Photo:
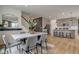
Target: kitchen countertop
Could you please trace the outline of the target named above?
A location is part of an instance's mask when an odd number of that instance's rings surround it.
[[[2,27],[4,28],[0,28],[0,31],[4,31],[13,30],[22,30],[22,28],[14,28],[6,27]]]

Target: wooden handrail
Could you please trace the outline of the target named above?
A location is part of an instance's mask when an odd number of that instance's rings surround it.
[[[29,21],[27,21],[25,17],[21,16],[25,21],[29,23]]]

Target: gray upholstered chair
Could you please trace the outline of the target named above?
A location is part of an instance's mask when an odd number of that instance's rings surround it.
[[[22,44],[22,54],[24,52],[30,54],[28,53],[33,53],[32,50],[35,49],[36,49],[37,52],[36,42],[37,44],[37,36],[33,36],[33,37],[26,38],[25,43]],[[35,53],[35,52],[34,51],[34,53]]]
[[[3,39],[5,46],[5,54],[8,48],[9,51],[7,51],[11,53],[11,51],[12,49],[10,48],[16,46],[18,50],[18,46],[20,50],[20,46],[21,42],[19,41],[14,40],[11,33],[9,32],[8,32],[3,35]]]
[[[37,38],[37,47],[40,46],[41,48],[41,53],[43,53],[43,46],[45,43],[46,49],[47,50],[48,50],[47,43],[47,34],[41,34],[43,35],[39,35]]]

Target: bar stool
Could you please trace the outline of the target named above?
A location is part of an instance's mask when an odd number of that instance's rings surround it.
[[[56,32],[54,32],[54,36],[56,37]]]
[[[74,39],[74,37],[73,33],[70,33],[70,38],[73,39]]]
[[[56,33],[56,37],[58,37],[58,30]]]
[[[69,33],[69,38],[72,38],[71,33]]]
[[[65,31],[63,37],[66,38],[66,33]]]
[[[55,31],[53,32],[54,36],[56,36],[56,32]]]
[[[55,32],[55,36],[57,37],[57,32]]]
[[[70,33],[66,33],[66,37],[69,38],[70,38]]]
[[[64,33],[62,31],[62,37],[64,37]]]
[[[67,37],[67,32],[66,34],[66,39]]]
[[[75,36],[72,32],[71,35],[72,39],[76,38],[75,37]]]
[[[62,37],[62,32],[60,32],[60,37]]]
[[[62,37],[62,32],[59,32],[59,36]]]
[[[59,32],[58,30],[57,35],[59,38]]]
[[[61,32],[59,32],[59,37],[61,37]]]

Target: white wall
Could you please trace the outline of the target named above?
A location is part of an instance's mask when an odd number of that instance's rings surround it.
[[[34,16],[29,14],[25,12],[22,12],[22,16],[28,20],[33,19],[38,17],[39,16]],[[29,25],[22,17],[21,20],[23,26],[22,26],[24,31],[28,32],[29,30]]]
[[[8,7],[2,6],[4,7],[0,7],[0,13],[1,15],[6,14],[11,14],[16,16],[17,18],[18,16],[18,22],[19,26],[17,27],[22,27],[21,24],[21,11],[17,9],[9,7]],[[0,42],[2,42],[2,35],[4,31],[0,31]],[[17,32],[17,31],[16,30],[16,32]]]
[[[2,16],[0,14],[0,24],[2,24]]]
[[[56,20],[51,20],[50,23],[50,32],[53,37],[53,32],[56,27],[57,27]]]
[[[64,19],[55,20],[51,20],[51,34],[53,37],[53,31],[56,27],[61,28],[59,27],[64,28],[63,26],[63,22],[64,23],[68,24],[67,28],[69,28],[69,30],[75,30],[75,38],[78,39],[79,39],[78,30],[78,19],[76,18],[69,19],[71,18],[66,19],[62,18]],[[72,20],[72,21],[71,22],[71,20]],[[56,25],[56,23],[57,23],[57,24]]]
[[[1,7],[0,11],[1,15],[10,14],[15,16],[18,17],[18,23],[20,28],[21,24],[21,11],[20,10],[9,7],[4,6],[2,7]]]
[[[47,24],[51,25],[50,24],[50,19],[44,18],[43,16],[42,23],[42,27],[43,29],[46,25]]]
[[[40,16],[35,16],[34,14],[34,16],[24,12],[22,12],[22,16],[24,16],[28,21],[30,16],[31,20],[32,19],[38,18]],[[44,17],[42,17],[42,28],[43,28],[47,25],[45,24],[50,24],[50,19],[48,19]],[[29,31],[29,27],[28,23],[25,23],[27,22],[23,20],[23,18],[20,20],[22,21],[22,25],[25,27],[25,31],[29,32],[27,31]]]

